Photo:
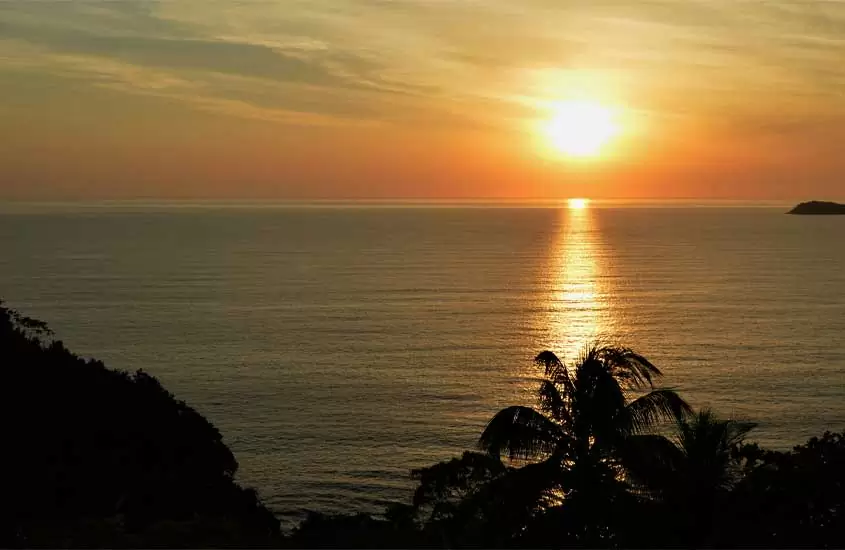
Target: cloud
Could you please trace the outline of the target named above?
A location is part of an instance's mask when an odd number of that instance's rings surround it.
[[[31,23],[11,23],[0,20],[0,34],[7,38],[25,42],[61,53],[87,55],[119,60],[141,66],[220,73],[311,85],[344,88],[391,90],[391,84],[396,84],[395,90],[408,92],[414,89],[402,90],[399,84],[378,79],[375,65],[349,54],[328,54],[319,51],[307,53],[301,52],[288,53],[265,45],[221,39],[207,39],[179,36],[149,36],[113,33],[103,28],[98,32]]]
[[[199,96],[198,104],[216,100],[250,106],[251,115],[269,109],[374,122],[436,122],[458,125],[507,125],[515,117],[528,116],[525,98],[557,93],[554,87],[527,76],[589,71],[599,75],[607,91],[643,110],[696,113],[705,118],[726,110],[734,117],[757,116],[743,101],[777,88],[779,97],[766,100],[779,108],[821,100],[829,111],[843,111],[841,89],[845,81],[845,67],[836,61],[845,56],[845,2],[710,0],[524,0],[518,3],[504,0],[288,0],[281,2],[123,0],[115,2],[43,2],[31,0],[6,0],[0,7],[0,35],[33,46],[34,50],[76,67],[73,77],[100,81],[131,72],[136,76],[111,87],[120,91],[164,89],[173,82]],[[22,63],[0,45],[0,63],[9,66]],[[104,76],[95,67],[123,67]],[[139,75],[150,75],[153,84],[145,84]]]
[[[0,43],[0,49],[18,54],[0,56],[0,61],[9,69],[40,71],[61,79],[72,81],[83,80],[92,86],[110,90],[177,101],[207,112],[289,124],[327,126],[372,124],[378,121],[361,118],[359,109],[351,108],[346,112],[338,109],[326,109],[319,105],[291,105],[291,101],[271,100],[271,89],[265,89],[266,101],[248,101],[239,98],[250,95],[255,99],[257,89],[261,89],[261,83],[251,79],[233,77],[223,74],[209,74],[187,78],[176,72],[127,63],[118,60],[80,54],[58,53],[35,47],[27,43],[5,40]],[[274,89],[277,97],[284,91],[277,85]]]
[[[163,82],[178,82],[184,87],[189,84],[203,93],[202,99],[187,96],[191,103],[224,105],[227,113],[247,111],[252,118],[264,110],[303,111],[327,117],[338,114],[341,124],[356,116],[363,118],[381,118],[374,106],[381,104],[388,110],[392,104],[406,102],[403,98],[422,97],[436,93],[435,88],[381,75],[379,64],[347,52],[328,51],[323,48],[301,48],[301,42],[285,51],[275,45],[237,41],[236,37],[201,36],[202,26],[186,24],[153,17],[152,2],[142,3],[128,1],[95,5],[60,3],[57,13],[44,10],[45,3],[11,3],[12,9],[0,12],[0,34],[6,39],[0,47],[0,59],[7,68],[22,65],[65,68],[64,76],[88,79],[99,85],[102,79],[116,78],[120,85],[109,86],[115,90],[147,92],[151,89],[164,89]],[[246,105],[258,98],[263,100],[248,109]],[[149,84],[137,75],[150,75]]]

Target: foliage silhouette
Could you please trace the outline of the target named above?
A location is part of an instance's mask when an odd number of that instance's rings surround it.
[[[720,418],[707,408],[694,414],[674,391],[653,388],[662,373],[643,357],[626,348],[598,345],[588,348],[581,360],[569,368],[549,351],[535,358],[546,374],[539,387],[539,408],[509,407],[494,416],[479,439],[482,450],[411,472],[418,485],[410,504],[394,504],[379,518],[362,514],[328,515],[311,512],[289,537],[280,537],[278,522],[253,491],[234,483],[237,463],[218,430],[194,410],[168,393],[155,378],[141,371],[133,374],[107,369],[101,362],[76,357],[41,323],[0,305],[0,418],[4,447],[0,457],[0,542],[1,546],[118,547],[206,547],[245,546],[390,548],[399,547],[845,547],[845,434],[827,433],[787,452],[769,451],[744,441],[754,425]]]
[[[669,527],[660,534],[665,544],[689,546],[697,546],[710,543],[714,526],[720,513],[730,501],[730,491],[742,480],[744,463],[740,453],[745,436],[753,429],[754,424],[720,419],[709,408],[678,420],[672,435],[668,438],[660,436],[639,438],[637,444],[625,449],[625,460],[634,483],[667,520]]]
[[[132,374],[108,369],[99,361],[79,359],[55,339],[45,324],[26,317],[0,304],[0,425],[5,450],[0,455],[0,473],[3,477],[3,489],[0,495],[0,546],[24,546],[262,545],[271,543],[279,533],[279,523],[254,492],[236,485],[234,478],[238,465],[218,430],[200,414],[168,393],[155,378],[141,371]]]
[[[662,376],[662,372],[644,357],[627,348],[596,344],[587,348],[578,362],[569,368],[553,352],[545,351],[536,356],[535,363],[544,368],[545,378],[540,382],[539,395],[540,410],[519,406],[508,407],[495,415],[482,433],[479,446],[496,458],[504,451],[510,459],[530,460],[538,470],[541,482],[533,485],[538,510],[547,513],[557,497],[562,508],[553,510],[554,514],[566,513],[567,518],[584,517],[581,523],[554,522],[567,528],[559,535],[580,543],[608,541],[617,506],[628,500],[628,482],[623,450],[655,429],[662,420],[679,419],[689,412],[689,405],[671,389],[655,389],[654,382]]]
[[[550,502],[542,498],[546,491],[549,465],[544,463],[532,464],[519,468],[504,465],[498,458],[483,453],[465,452],[463,457],[411,472],[420,484],[414,495],[413,504],[417,511],[419,523],[432,540],[437,540],[447,547],[470,545],[498,547],[507,545],[542,508]]]
[[[786,453],[767,451],[744,441],[754,424],[722,419],[706,408],[694,414],[674,392],[652,389],[652,383],[661,373],[643,358],[627,349],[593,346],[573,369],[567,369],[550,351],[537,356],[547,375],[540,385],[540,410],[512,406],[495,415],[480,438],[484,453],[465,452],[463,456],[412,472],[419,484],[411,506],[398,506],[378,520],[364,516],[321,517],[304,522],[297,531],[297,542],[318,546],[555,548],[568,547],[845,547],[845,434],[828,433]],[[673,421],[669,426],[658,422],[667,418]]]
[[[762,450],[756,445],[744,445],[740,453],[746,463],[745,475],[733,492],[733,504],[728,522],[719,542],[723,545],[785,547],[845,547],[845,433],[826,432],[821,438],[813,437],[806,444],[797,446],[789,453]]]

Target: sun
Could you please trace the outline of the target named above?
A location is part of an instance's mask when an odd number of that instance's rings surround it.
[[[568,201],[568,208],[574,210],[581,210],[586,208],[589,204],[589,199],[583,198],[569,198]]]
[[[592,157],[598,155],[602,150],[614,137],[618,132],[613,111],[609,108],[595,102],[583,100],[562,101],[553,105],[551,118],[544,124],[543,131],[551,146],[559,152],[572,157]]]

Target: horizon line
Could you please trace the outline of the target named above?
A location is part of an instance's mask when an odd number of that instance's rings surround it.
[[[257,208],[292,207],[348,206],[353,207],[386,206],[524,206],[548,207],[565,206],[570,199],[586,199],[590,205],[598,207],[615,206],[651,206],[668,205],[705,206],[756,206],[765,207],[786,206],[812,200],[845,200],[833,198],[813,199],[752,199],[684,197],[662,198],[592,198],[581,196],[555,198],[336,198],[291,199],[287,198],[269,199],[233,198],[132,198],[110,199],[0,199],[0,206],[23,207],[91,207],[253,207]]]

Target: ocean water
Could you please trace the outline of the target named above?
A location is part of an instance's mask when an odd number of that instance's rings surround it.
[[[305,508],[327,511],[376,510],[387,501],[408,500],[412,489],[408,470],[447,459],[473,447],[487,419],[503,405],[533,402],[537,372],[530,359],[547,348],[573,360],[585,343],[599,336],[635,347],[665,371],[664,384],[679,389],[694,406],[711,406],[723,415],[758,422],[753,438],[773,448],[787,448],[827,429],[845,428],[845,217],[786,217],[783,207],[610,207],[570,208],[382,207],[276,207],[122,206],[4,208],[0,214],[0,295],[9,305],[48,322],[73,351],[102,359],[113,368],[146,370],[216,423],[240,461],[239,480],[256,487],[272,508],[289,519]]]

